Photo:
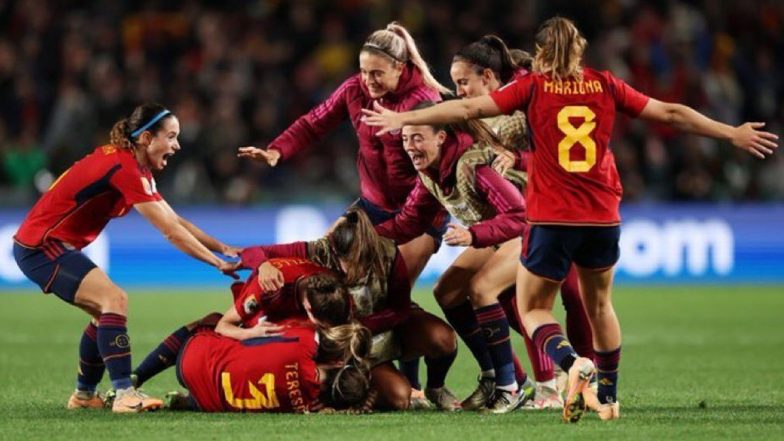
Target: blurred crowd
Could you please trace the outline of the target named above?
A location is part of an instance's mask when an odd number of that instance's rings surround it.
[[[467,1],[443,0],[340,0],[106,1],[0,0],[0,206],[29,205],[53,178],[94,147],[106,142],[111,125],[143,101],[157,101],[171,108],[181,120],[181,150],[157,180],[162,193],[174,202],[246,204],[275,201],[349,200],[358,193],[355,160],[357,141],[348,124],[295,158],[273,169],[236,158],[237,147],[248,145],[264,146],[298,117],[329,95],[346,77],[357,71],[358,48],[370,33],[395,19],[409,29],[440,82],[452,87],[448,74],[452,56],[459,47],[487,33],[497,33],[512,46],[533,52],[533,37],[539,23],[556,14],[573,18],[589,40],[587,64],[612,71],[642,91],[663,100],[682,102],[730,124],[764,120],[768,130],[784,134],[784,79],[784,1],[637,0]],[[669,201],[784,200],[784,151],[763,162],[720,142],[678,134],[668,128],[620,118],[613,144],[628,201],[664,200]]]

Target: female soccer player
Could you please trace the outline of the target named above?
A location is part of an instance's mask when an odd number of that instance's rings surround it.
[[[670,125],[691,133],[723,139],[759,158],[772,154],[777,147],[777,135],[760,130],[765,123],[752,122],[733,127],[713,120],[684,105],[662,102],[645,96],[608,72],[600,72],[580,65],[587,42],[570,20],[556,17],[546,21],[537,33],[537,45],[532,74],[521,78],[487,96],[449,102],[413,112],[398,114],[378,106],[376,111],[367,111],[366,123],[383,127],[379,135],[406,125],[447,123],[511,113],[517,110],[525,110],[532,132],[532,153],[527,190],[528,221],[532,226],[524,244],[517,284],[520,311],[528,335],[569,375],[569,386],[563,416],[566,421],[579,421],[587,403],[605,420],[619,418],[619,406],[616,393],[621,343],[620,327],[611,300],[613,267],[619,256],[619,207],[622,191],[609,143],[616,112]],[[550,312],[555,294],[572,262],[576,265],[594,335],[595,359],[598,365],[599,401],[586,386],[597,370],[592,360],[578,357]]]
[[[325,238],[314,241],[246,248],[241,255],[243,265],[252,268],[260,267],[260,274],[266,273],[267,258],[289,256],[309,259],[342,275],[354,300],[355,314],[358,321],[370,329],[374,335],[372,382],[373,389],[378,391],[378,407],[382,409],[403,410],[408,409],[411,392],[410,382],[389,361],[398,358],[406,360],[421,356],[426,358],[428,375],[427,384],[428,393],[438,408],[445,410],[457,410],[460,403],[444,385],[446,374],[456,355],[456,338],[452,329],[439,318],[420,309],[411,307],[411,287],[403,258],[392,240],[378,236],[365,212],[357,207],[352,207]],[[275,289],[283,283],[283,278],[270,271],[270,276],[261,283],[267,289]]]
[[[377,224],[393,217],[400,208],[414,185],[416,174],[403,150],[399,133],[377,137],[375,128],[365,125],[361,120],[361,110],[370,108],[375,99],[393,109],[404,111],[423,101],[440,101],[440,93],[451,93],[432,76],[413,39],[404,27],[393,22],[384,29],[373,32],[362,46],[359,56],[359,73],[351,76],[326,100],[301,117],[264,149],[253,147],[241,147],[238,156],[264,161],[271,166],[288,159],[325,136],[347,119],[353,124],[359,143],[357,162],[360,182],[360,197],[354,205],[364,209],[373,223]],[[443,214],[434,220],[429,232],[401,247],[412,283],[421,272],[431,255],[437,250],[447,219]]]
[[[479,363],[485,378],[492,378],[495,388],[491,397],[480,399],[473,395],[463,402],[463,408],[498,413],[507,413],[523,405],[534,393],[533,383],[523,377],[521,386],[516,382],[508,319],[498,299],[499,294],[515,283],[516,259],[520,252],[520,237],[524,231],[525,207],[521,192],[525,178],[521,170],[507,169],[505,178],[490,167],[497,156],[491,145],[501,144],[484,123],[472,122],[460,128],[428,125],[405,125],[402,130],[404,147],[419,175],[416,185],[400,213],[393,219],[378,226],[379,234],[394,238],[400,243],[418,235],[426,228],[433,214],[444,207],[469,229],[452,223],[444,238],[447,244],[468,247],[446,271],[435,286],[434,293],[447,318],[467,345]],[[414,108],[424,108],[434,103],[423,103]]]
[[[207,412],[253,412],[300,413],[308,411],[317,403],[334,407],[348,407],[360,405],[367,398],[370,382],[366,359],[371,343],[371,334],[366,328],[355,323],[328,328],[315,328],[301,322],[283,323],[281,335],[238,340],[221,335],[209,328],[196,328],[176,354],[178,380],[188,390],[192,409]]]
[[[213,329],[219,334],[239,340],[262,337],[279,336],[283,329],[279,322],[297,320],[318,326],[327,327],[348,324],[352,317],[351,299],[345,286],[333,272],[310,261],[299,258],[278,258],[269,260],[269,265],[282,273],[283,285],[278,289],[262,289],[258,272],[254,271],[246,281],[232,284],[233,304],[224,314],[214,313],[180,328],[170,335],[140,363],[131,376],[135,387],[139,387],[146,381],[174,364],[180,348],[196,329]]]
[[[240,250],[224,244],[177,215],[158,193],[151,171],[163,171],[168,161],[180,148],[177,139],[180,130],[177,118],[168,110],[157,104],[145,104],[136,108],[129,117],[117,122],[111,130],[111,143],[97,148],[62,174],[33,207],[15,235],[14,256],[22,272],[46,293],[54,293],[63,300],[84,310],[93,317],[82,335],[79,351],[79,365],[76,390],[68,401],[67,408],[102,407],[104,402],[95,390],[106,368],[117,396],[112,409],[116,412],[140,412],[161,407],[162,402],[136,391],[130,382],[131,364],[130,342],[126,328],[127,296],[110,278],[80,251],[94,240],[112,218],[124,216],[132,206],[157,228],[178,249],[227,273],[233,271],[235,265],[220,259],[213,252],[236,257]]]
[[[460,49],[453,58],[450,73],[458,96],[466,98],[488,95],[514,79],[528,74],[531,68],[531,58],[528,53],[520,50],[510,50],[502,39],[493,35],[488,35]],[[579,290],[576,270],[573,265],[561,287],[561,298],[566,311],[567,333],[578,354],[593,359],[592,333]],[[563,401],[557,389],[552,361],[534,345],[533,341],[523,332],[527,350],[530,358],[537,384],[535,398],[525,406],[534,409],[563,408]],[[527,145],[526,123],[524,114],[519,110],[510,115],[501,115],[481,120],[491,127],[503,144],[516,154],[517,167],[526,170],[526,158],[529,152],[523,150]],[[493,165],[500,173],[507,167],[515,166],[515,161],[509,161],[509,155],[499,155]]]

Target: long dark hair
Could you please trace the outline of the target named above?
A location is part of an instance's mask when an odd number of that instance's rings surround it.
[[[136,140],[140,134],[134,134],[140,129],[149,124],[143,131],[157,132],[168,118],[174,117],[173,113],[167,111],[165,107],[160,104],[154,103],[146,103],[136,107],[133,112],[129,116],[118,121],[114,124],[110,132],[110,143],[118,147],[123,148],[131,149],[135,146]]]
[[[532,59],[529,53],[519,49],[509,49],[503,40],[495,35],[485,35],[480,39],[460,49],[453,58],[453,62],[461,61],[472,65],[475,72],[480,75],[485,69],[490,69],[502,84],[509,82],[514,76],[515,72],[521,68],[530,70]]]
[[[307,299],[311,306],[311,312],[314,318],[331,326],[343,325],[349,322],[351,318],[351,302],[349,293],[345,286],[335,275],[329,274],[319,274],[308,277],[303,281],[303,288]]]
[[[514,150],[509,146],[505,145],[487,124],[478,119],[471,119],[462,121],[457,123],[447,124],[425,124],[432,128],[435,132],[444,131],[454,136],[459,132],[463,132],[468,134],[473,138],[475,143],[483,144],[492,147],[500,147],[509,150]],[[431,101],[422,101],[413,107],[413,111],[434,106],[436,104]]]
[[[383,278],[384,272],[382,260],[382,247],[380,239],[367,215],[362,209],[354,207],[348,210],[344,217],[328,236],[331,249],[336,257],[349,263],[345,272],[345,285],[352,286],[360,284],[367,275],[372,274]]]

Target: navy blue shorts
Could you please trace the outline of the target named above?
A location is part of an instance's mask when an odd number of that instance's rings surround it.
[[[348,208],[358,207],[365,211],[373,225],[377,225],[395,217],[400,210],[388,211],[377,206],[363,198],[359,198]],[[432,225],[426,230],[426,234],[430,235],[434,239],[436,246],[436,253],[439,249],[442,242],[442,236],[446,231],[449,220],[449,216],[444,216],[443,219],[435,219]]]
[[[532,273],[551,280],[562,281],[566,276],[572,263],[580,267],[590,269],[603,269],[611,267],[618,261],[620,253],[619,243],[620,233],[620,226],[576,226],[532,225],[528,231],[528,236],[524,238],[521,259],[522,264]]]
[[[79,250],[74,249],[58,241],[48,241],[45,245],[39,248],[30,248],[15,242],[13,249],[14,256],[18,266],[27,277],[38,285],[44,293],[53,293],[65,301],[72,304],[81,282],[89,271],[97,266]]]

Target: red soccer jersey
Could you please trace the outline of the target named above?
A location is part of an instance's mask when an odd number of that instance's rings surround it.
[[[57,239],[81,250],[98,236],[110,219],[125,215],[134,204],[162,200],[157,192],[155,182],[149,169],[140,166],[131,151],[110,145],[97,148],[63,173],[31,209],[15,236],[17,241],[28,247],[38,247],[49,239]]]
[[[312,275],[330,273],[330,270],[316,264],[309,260],[300,258],[275,258],[267,261],[283,272],[284,286],[276,292],[265,292],[258,282],[258,274],[255,270],[245,283],[240,292],[235,295],[235,309],[243,321],[243,326],[251,327],[256,325],[260,317],[267,316],[268,320],[275,323],[288,318],[307,318],[298,296],[296,287],[298,282],[303,278]]]
[[[516,110],[524,110],[528,119],[532,153],[528,167],[528,184],[526,189],[527,215],[528,221],[533,224],[596,225],[614,225],[620,223],[619,206],[622,190],[613,155],[609,148],[610,139],[617,109],[631,116],[638,116],[650,99],[610,73],[584,68],[582,81],[571,80],[557,82],[544,75],[536,73],[521,77],[492,93],[491,97],[503,113],[510,114]]]
[[[187,388],[200,410],[207,412],[304,412],[319,395],[320,389],[317,366],[314,360],[318,346],[314,329],[309,327],[287,328],[283,335],[238,341],[209,331],[200,331],[187,342],[178,364],[179,377]]]

